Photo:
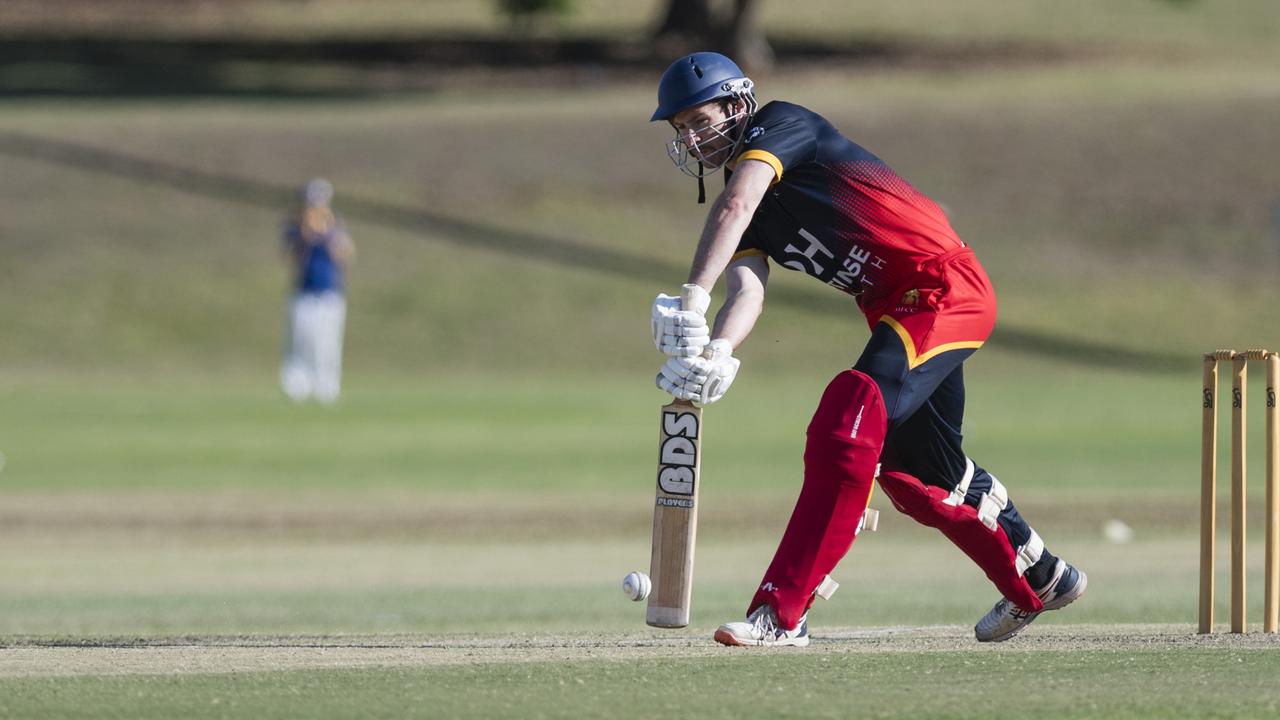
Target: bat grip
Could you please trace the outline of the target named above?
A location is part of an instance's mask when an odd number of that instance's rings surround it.
[[[695,297],[691,288],[698,287],[697,285],[687,284],[682,286],[681,297],[681,309],[687,309],[693,306],[695,302]]]

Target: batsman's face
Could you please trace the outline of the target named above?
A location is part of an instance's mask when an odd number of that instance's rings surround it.
[[[729,161],[737,140],[737,130],[748,116],[744,103],[735,101],[729,102],[714,100],[682,111],[671,118],[671,126],[676,129],[676,138],[667,143],[667,153],[677,168],[693,177],[704,177],[720,168]],[[689,159],[698,161],[700,167],[695,170],[689,167]]]
[[[674,151],[686,153],[694,159],[712,168],[718,168],[726,163],[735,143],[735,129],[745,114],[737,103],[723,103],[719,101],[713,101],[677,113],[670,121],[676,132],[676,137],[672,144]]]

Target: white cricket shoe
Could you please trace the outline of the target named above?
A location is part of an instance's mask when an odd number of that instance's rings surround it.
[[[807,614],[801,618],[796,628],[789,630],[780,627],[775,610],[766,603],[758,608],[747,617],[746,621],[731,622],[721,625],[714,634],[714,639],[721,644],[731,646],[790,646],[803,647],[809,644],[807,625]]]
[[[1043,610],[1038,612],[1023,611],[1007,599],[1003,598],[975,625],[975,638],[981,642],[1000,642],[1012,638],[1033,621],[1041,612],[1063,608],[1084,594],[1087,584],[1087,575],[1060,559],[1055,564],[1053,579],[1038,594],[1043,604]]]

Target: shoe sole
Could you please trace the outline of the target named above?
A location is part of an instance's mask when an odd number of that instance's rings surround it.
[[[979,642],[1002,642],[1013,638],[1032,623],[1041,614],[1046,611],[1061,609],[1069,605],[1082,596],[1087,588],[1088,581],[1087,576],[1084,572],[1077,569],[1080,579],[1075,592],[1069,596],[1061,596],[1066,600],[1051,607],[1047,606],[1041,611],[1030,617],[1027,622],[1005,635],[984,640],[979,638]]]
[[[726,646],[745,647],[758,647],[762,646],[775,647],[782,647],[786,646],[797,647],[806,647],[809,643],[809,639],[807,636],[799,638],[793,638],[768,644],[760,642],[745,642],[730,632],[722,629],[717,629],[713,636],[714,640],[719,643]]]
[[[734,634],[722,629],[717,629],[713,636],[714,640],[719,643],[726,646],[745,646],[748,644],[741,642]]]
[[[1016,636],[1032,623],[1041,614],[1039,612],[1032,616],[1024,623],[1013,630],[1003,635],[986,639],[978,638],[978,642],[993,643],[1004,642]]]

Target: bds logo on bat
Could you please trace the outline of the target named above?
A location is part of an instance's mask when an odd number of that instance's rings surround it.
[[[682,497],[658,497],[657,504],[666,506],[692,508],[697,480],[697,458],[700,427],[700,418],[692,412],[664,410],[662,418],[662,430],[664,438],[660,445],[660,456],[658,474],[658,487],[661,492]]]

